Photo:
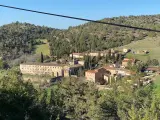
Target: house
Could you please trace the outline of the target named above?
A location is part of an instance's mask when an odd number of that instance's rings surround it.
[[[73,65],[66,65],[63,67],[64,73],[64,77],[77,76],[79,73],[78,72],[83,69],[83,65],[77,64]]]
[[[106,75],[110,76],[110,72],[103,68],[98,68],[100,69],[90,70],[86,71],[85,74],[86,80],[87,80],[91,81],[95,83],[102,84],[108,83],[108,81],[109,77],[108,79]]]
[[[98,69],[93,70],[89,70],[85,72],[85,76],[86,80],[92,81],[92,82],[101,84],[102,85],[110,83],[111,78],[114,78],[116,81],[117,75],[123,76],[121,77],[126,76],[130,76],[135,74],[137,74],[131,71],[126,69],[116,68],[115,68],[111,66],[105,66],[107,67],[103,67]]]
[[[58,77],[59,76],[63,76],[63,65],[56,64],[52,63],[23,63],[25,64],[20,64],[20,70],[22,74],[26,74],[37,75],[49,75]]]
[[[93,57],[97,57],[101,54],[98,52],[92,52],[88,54]]]
[[[105,67],[104,68],[111,73],[111,76],[115,76],[117,73],[116,67],[115,69],[113,66],[107,66]]]
[[[136,73],[126,69],[118,69],[117,71],[117,75],[125,76],[129,76],[137,74]]]
[[[111,77],[109,74],[104,74],[104,79],[106,82],[106,84],[110,83]]]
[[[144,71],[148,73],[160,72],[160,67],[155,66],[151,66],[149,67]]]
[[[85,76],[86,80],[88,80],[95,83],[95,82],[97,78],[97,76],[99,76],[97,71],[95,70],[89,70],[85,72]]]
[[[76,64],[74,65],[59,64],[51,63],[23,63],[25,64],[20,64],[20,70],[22,74],[40,75],[48,75],[56,77],[60,76],[64,77],[68,77],[69,76],[73,73],[77,73],[77,72],[79,69],[83,69],[83,65]],[[76,74],[72,74],[74,75]]]
[[[128,76],[136,74],[136,73],[133,72],[129,70],[120,68],[115,68],[111,66],[107,66],[103,68],[107,69],[106,70],[110,72],[112,76],[120,75],[123,76]]]
[[[73,53],[69,55],[71,56],[69,57],[74,58],[79,58],[83,59],[84,58],[84,54],[82,53]]]
[[[138,50],[134,53],[137,54],[143,54],[141,55],[146,54],[150,53],[148,52],[150,51],[145,50],[142,51]]]
[[[89,52],[84,54],[87,56],[96,57],[97,57],[101,55],[101,53],[99,52]]]
[[[135,63],[135,59],[130,59],[126,58],[122,61],[122,65],[124,68],[129,66],[129,64],[134,65]]]

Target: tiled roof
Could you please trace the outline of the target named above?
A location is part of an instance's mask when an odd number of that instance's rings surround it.
[[[97,73],[97,71],[95,70],[89,70],[85,72],[89,73]]]
[[[108,66],[107,66],[103,68],[107,69],[105,70],[110,70],[123,71],[130,74],[136,74],[136,73],[127,69],[116,68]]]
[[[108,69],[111,70],[116,70],[114,67],[106,66],[104,67],[102,68],[104,68],[108,70]]]
[[[145,70],[150,70],[159,71],[159,67],[149,67]]]
[[[122,62],[130,62],[128,61],[134,62],[136,60],[132,59],[125,58]]]

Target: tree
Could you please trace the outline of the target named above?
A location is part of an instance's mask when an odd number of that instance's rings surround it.
[[[158,66],[159,65],[159,61],[156,59],[154,59],[150,60],[150,59],[145,63],[149,66]]]
[[[84,68],[86,69],[90,69],[90,56],[89,55],[85,55],[84,58]]]
[[[108,63],[109,62],[109,58],[107,54],[105,57],[105,62]]]
[[[101,98],[101,105],[100,105],[102,113],[101,111],[101,119],[104,120],[120,120],[120,119],[117,112],[119,112],[117,110],[118,108],[117,103],[115,98],[116,98],[113,91],[107,91],[106,90],[107,94],[103,94]]]
[[[98,63],[101,59],[101,54],[102,53],[98,52],[98,57],[97,55],[96,60]]]
[[[154,66],[158,66],[159,65],[159,61],[157,59],[153,59],[152,62],[153,67]]]
[[[44,59],[42,51],[41,54],[41,63],[43,63]]]
[[[100,96],[97,89],[95,88],[94,84],[85,82],[82,82],[77,79],[67,79],[57,86],[61,89],[59,92],[63,97],[64,104],[64,108],[66,112],[67,116],[66,117],[72,120],[80,120],[78,119],[84,120],[88,120],[93,119],[98,120],[100,116],[99,115],[99,103],[98,101]],[[88,99],[89,98],[91,99]]]
[[[43,108],[43,105],[40,105],[38,101],[37,100],[38,92],[33,88],[32,84],[28,83],[23,83],[20,73],[17,71],[11,70],[7,72],[7,76],[5,76],[1,79],[0,80],[0,119],[7,120],[17,120],[28,119],[37,120],[37,119],[41,120],[48,119],[48,117],[47,108]]]
[[[122,61],[122,55],[120,53],[118,56],[118,61],[121,65]]]

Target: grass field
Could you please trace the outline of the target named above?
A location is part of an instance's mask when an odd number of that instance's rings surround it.
[[[160,75],[159,75],[157,76],[156,77],[154,82],[155,84],[160,86]]]
[[[159,60],[160,63],[160,37],[155,37],[157,38],[147,38],[143,40],[138,41],[130,43],[130,44],[117,48],[119,49],[128,48],[133,50],[135,51],[140,50],[138,51],[147,50],[149,51],[149,54],[145,55],[137,54],[133,54],[131,53],[127,54],[127,57],[131,57],[144,61],[148,60],[148,58],[152,59],[156,59]]]
[[[154,81],[155,89],[154,87],[154,91],[159,97],[160,95],[160,91],[159,93],[160,89],[160,75],[156,76],[156,77]]]
[[[38,45],[35,46],[35,54],[41,54],[42,51],[43,55],[47,55],[50,56],[50,53],[49,44],[46,39],[42,39],[41,42],[42,40],[44,44]]]

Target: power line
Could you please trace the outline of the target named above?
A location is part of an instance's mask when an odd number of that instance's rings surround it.
[[[147,31],[158,32],[160,32],[160,30],[156,30],[147,28],[136,27],[127,25],[118,24],[114,23],[110,23],[101,21],[98,21],[89,19],[74,17],[70,16],[62,15],[51,13],[44,12],[33,10],[21,8],[11,6],[3,5],[0,4],[0,7],[10,8],[13,9],[25,11],[30,12],[42,14],[53,16],[61,17],[66,18],[78,20],[84,21],[97,23],[110,25],[115,26],[127,28],[136,29]]]

